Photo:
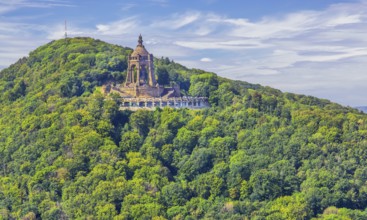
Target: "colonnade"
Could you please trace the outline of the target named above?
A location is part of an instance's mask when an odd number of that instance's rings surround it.
[[[170,98],[123,98],[120,108],[123,109],[140,109],[138,108],[154,109],[158,107],[161,108],[167,107],[176,108],[181,108],[198,109],[210,107],[208,100],[206,97],[174,97]]]

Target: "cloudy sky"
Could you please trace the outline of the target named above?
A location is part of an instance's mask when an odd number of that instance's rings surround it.
[[[367,0],[309,0],[305,1],[291,0],[129,0],[18,0],[0,0],[0,69],[5,68],[38,47],[54,39],[61,39],[64,34],[64,21],[67,20],[68,33],[69,37],[78,36],[88,36],[123,46],[135,47],[138,35],[142,33],[147,50],[158,57],[165,56],[189,67],[207,70],[228,78],[266,85],[285,91],[311,95],[332,100],[344,105],[355,106],[367,105]]]

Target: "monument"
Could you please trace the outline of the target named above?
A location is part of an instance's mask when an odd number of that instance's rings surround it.
[[[177,85],[170,87],[166,87],[158,84],[155,77],[154,64],[154,60],[153,55],[148,52],[143,44],[143,40],[141,34],[138,40],[138,44],[135,49],[132,53],[128,58],[128,67],[127,72],[126,79],[125,83],[121,85],[114,89],[118,91],[122,97],[128,98],[137,97],[156,97],[154,98],[163,97],[179,97],[181,96],[179,87]]]
[[[136,49],[133,52],[128,58],[128,67],[126,81],[125,86],[130,86],[128,85],[134,84],[140,86],[148,85],[152,87],[156,85],[156,81],[154,73],[153,55],[148,53],[143,44],[142,36],[140,34]]]
[[[142,108],[153,109],[156,107],[162,107],[185,108],[197,109],[209,107],[209,105],[207,97],[190,97],[182,96],[178,85],[174,84],[170,87],[166,87],[158,84],[155,76],[153,55],[148,52],[143,44],[143,40],[141,35],[139,35],[138,44],[133,52],[128,58],[128,65],[125,83],[114,85],[109,84],[104,86],[103,90],[105,94],[112,93],[118,93],[122,99],[121,109],[137,110]]]

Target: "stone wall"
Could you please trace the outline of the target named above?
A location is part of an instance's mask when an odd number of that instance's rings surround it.
[[[164,88],[162,87],[145,87],[139,86],[141,87],[136,87],[136,97],[158,97],[162,96],[163,92],[164,92]]]

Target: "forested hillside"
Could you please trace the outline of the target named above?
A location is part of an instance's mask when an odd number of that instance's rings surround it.
[[[119,110],[119,100],[117,96],[105,97],[100,93],[100,86],[107,82],[120,83],[124,81],[128,55],[133,50],[87,38],[73,38],[54,41],[37,49],[0,73],[0,219],[212,219],[367,219],[367,116],[353,109],[312,97],[281,92],[275,89],[222,78],[213,73],[186,68],[166,58],[156,59],[155,63],[161,82],[172,81],[180,85],[184,94],[208,97],[212,107],[204,110],[173,109],[167,108],[150,111],[143,110],[134,112]]]

